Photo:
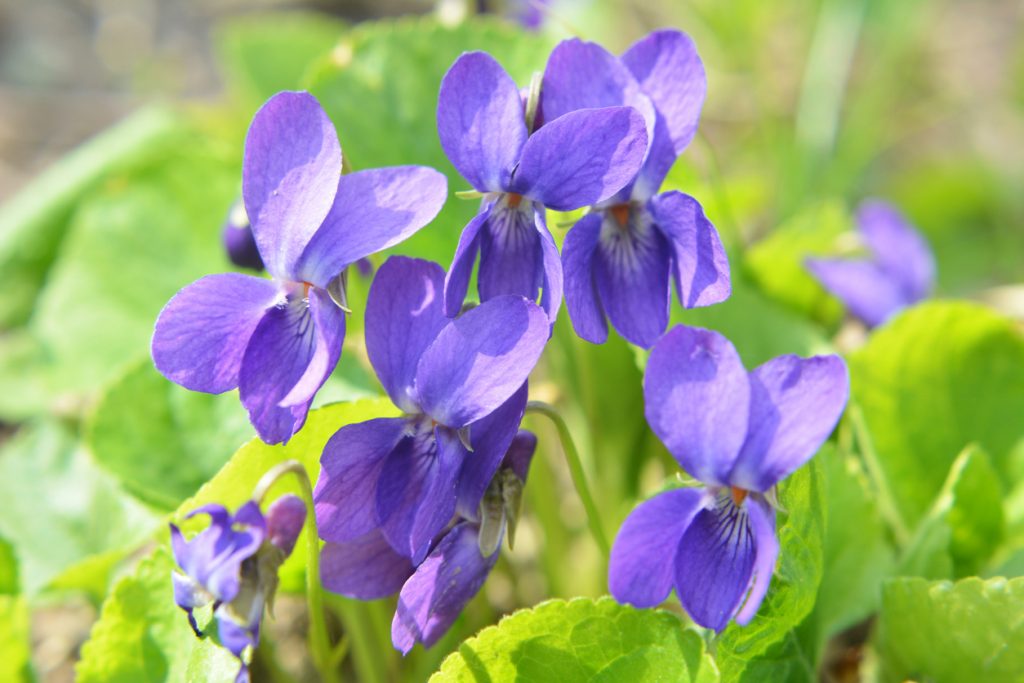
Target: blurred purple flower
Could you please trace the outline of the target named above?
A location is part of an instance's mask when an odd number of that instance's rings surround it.
[[[230,261],[237,266],[257,271],[263,271],[264,267],[242,199],[240,198],[232,204],[222,230],[222,240]]]
[[[642,161],[647,142],[644,120],[633,108],[620,107],[575,111],[553,120],[532,135],[528,129],[521,96],[514,81],[490,55],[482,52],[464,53],[447,72],[440,87],[437,116],[440,142],[452,164],[474,189],[484,195],[479,213],[464,229],[445,283],[445,310],[450,317],[459,313],[466,295],[473,266],[479,251],[478,291],[482,302],[508,293],[523,296],[534,302],[541,291],[541,304],[553,323],[562,300],[562,271],[556,245],[546,225],[544,208],[567,211],[601,201],[615,193],[635,176]]]
[[[155,367],[169,379],[191,390],[218,394],[236,388],[260,437],[268,443],[287,442],[303,425],[312,399],[337,364],[344,336],[344,272],[350,263],[400,242],[435,218],[446,197],[446,178],[432,169],[413,166],[376,169],[341,175],[341,149],[333,126],[315,98],[303,92],[283,92],[274,96],[256,113],[247,135],[243,173],[243,196],[258,250],[273,280],[239,274],[208,275],[178,292],[159,314],[151,344]]]
[[[641,607],[655,606],[667,598],[673,587],[691,618],[703,627],[721,631],[733,617],[742,626],[753,618],[767,591],[779,551],[775,530],[775,513],[766,496],[772,487],[808,461],[831,433],[847,402],[849,385],[845,364],[837,355],[803,359],[793,355],[777,357],[748,373],[730,341],[714,331],[677,326],[665,335],[653,348],[644,375],[645,413],[648,423],[680,465],[705,487],[673,489],[657,495],[635,508],[621,527],[612,550],[609,572],[609,587],[616,599]]]
[[[704,69],[691,38],[676,30],[660,30],[640,40],[618,59],[597,44],[571,39],[558,44],[548,59],[541,92],[540,109],[545,122],[585,108],[627,105],[644,114],[651,143],[639,173],[615,195],[593,203],[592,211],[579,220],[566,236],[562,253],[567,308],[577,334],[589,341],[602,344],[607,338],[607,318],[625,339],[647,349],[658,339],[668,325],[672,280],[681,303],[686,309],[725,301],[731,293],[729,263],[717,232],[694,197],[675,191],[656,194],[671,166],[694,137],[707,86]]]
[[[857,214],[857,225],[862,239],[870,254],[867,259],[807,259],[807,267],[827,290],[843,301],[850,312],[870,327],[878,326],[896,312],[929,296],[934,286],[935,264],[933,256],[925,239],[912,227],[895,207],[883,201],[871,200],[862,203]]]
[[[305,521],[306,509],[300,498],[286,494],[275,501],[264,516],[255,501],[246,502],[233,516],[222,506],[214,504],[204,506],[190,513],[186,519],[199,514],[210,515],[211,525],[187,542],[176,524],[170,524],[172,553],[181,571],[172,574],[176,604],[186,611],[190,624],[197,636],[202,637],[192,610],[212,603],[220,641],[242,664],[236,680],[240,683],[249,681],[248,669],[242,656],[246,647],[257,647],[264,606],[272,605],[277,583],[277,569],[291,552]]]
[[[314,496],[320,537],[325,540],[323,582],[327,588],[355,596],[386,595],[398,589],[404,580],[402,571],[374,574],[372,585],[354,589],[331,564],[339,551],[357,556],[388,552],[407,558],[402,566],[409,570],[424,560],[434,540],[457,512],[471,518],[517,431],[524,412],[527,394],[526,381],[548,339],[550,327],[542,309],[520,296],[495,297],[451,321],[445,314],[442,299],[445,271],[435,263],[393,256],[381,267],[371,287],[367,304],[365,334],[368,356],[392,401],[405,413],[400,417],[375,419],[343,427],[326,443]]]

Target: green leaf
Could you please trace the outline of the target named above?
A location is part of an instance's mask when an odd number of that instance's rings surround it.
[[[35,680],[32,670],[30,655],[30,628],[29,611],[24,599],[18,596],[0,595],[0,680],[11,683],[30,683]]]
[[[931,509],[920,525],[906,552],[899,574],[932,578],[961,577],[978,573],[1002,542],[1005,532],[1001,487],[998,476],[984,451],[976,446],[969,446],[955,460],[944,485]]]
[[[235,393],[212,395],[189,391],[168,381],[157,372],[148,358],[138,363],[108,389],[101,399],[87,429],[87,443],[99,464],[116,476],[127,490],[153,506],[171,511],[215,474],[237,448],[252,435],[246,412],[241,406]]]
[[[112,172],[129,168],[164,154],[180,135],[182,128],[173,112],[162,108],[147,108],[136,113],[79,147],[36,178],[0,209],[0,272],[4,273],[4,295],[0,300],[0,329],[14,326],[26,321],[33,310],[38,293],[45,280],[47,272],[56,255],[76,203]]]
[[[995,683],[1020,681],[1024,668],[1024,578],[1008,580],[999,578],[986,581],[973,577],[954,582],[907,578],[894,579],[885,584],[875,643],[880,659],[882,681],[926,680],[937,681],[983,681]]]
[[[450,66],[465,51],[486,50],[500,62],[520,86],[527,86],[532,72],[543,70],[551,43],[549,39],[519,30],[511,23],[479,17],[448,28],[429,18],[410,18],[361,24],[345,35],[336,48],[309,74],[308,89],[319,99],[337,127],[346,158],[355,170],[402,164],[423,164],[447,174],[450,193],[468,188],[468,183],[457,173],[441,149],[436,126],[436,107],[440,82]],[[402,245],[402,252],[447,263],[451,258],[461,230],[479,209],[479,202],[451,198],[434,223]]]
[[[221,62],[225,68],[228,84],[237,88],[259,104],[281,90],[295,90],[303,87],[303,75],[314,61],[330,51],[343,35],[346,24],[321,13],[286,12],[233,20],[218,31],[216,42]]]
[[[23,593],[32,597],[68,568],[89,557],[110,551],[121,551],[122,556],[149,536],[159,521],[151,512],[124,494],[107,474],[98,469],[84,450],[76,446],[73,436],[64,428],[54,423],[42,422],[24,428],[0,450],[0,527],[0,533],[12,546],[17,557]]]
[[[813,608],[823,570],[824,537],[826,524],[825,484],[820,464],[813,460],[779,485],[779,503],[788,513],[779,526],[780,558],[767,595],[754,620],[742,627],[733,623],[721,634],[716,649],[716,660],[720,669],[723,683],[740,680],[746,667],[782,640],[801,623]]]
[[[327,440],[342,426],[381,417],[398,416],[399,412],[388,399],[372,399],[349,403],[337,403],[310,412],[305,425],[286,445],[269,445],[256,438],[243,445],[214,477],[193,496],[179,506],[174,516],[175,520],[185,530],[201,528],[208,522],[204,519],[184,520],[185,515],[205,504],[216,503],[234,510],[252,497],[253,490],[262,476],[275,465],[288,460],[298,460],[305,468],[314,485],[320,470],[319,460]],[[291,591],[302,591],[302,577],[305,564],[305,530],[296,543],[298,550],[288,558],[281,569],[281,589]],[[284,477],[271,491],[268,502],[287,492],[299,494],[300,490],[293,477]]]
[[[60,255],[51,272],[31,326],[51,362],[55,389],[73,394],[88,393],[123,373],[127,366],[147,356],[153,325],[160,310],[179,289],[205,274],[230,270],[219,236],[224,213],[238,192],[237,158],[229,162],[214,156],[209,140],[195,134],[182,142],[182,149],[155,168],[114,179],[95,191],[78,209]]]
[[[841,235],[852,227],[848,213],[837,200],[808,206],[745,253],[744,266],[765,293],[795,310],[824,322],[836,322],[842,314],[842,305],[827,293],[809,273],[805,264],[806,257],[817,255],[834,255]]]
[[[194,635],[184,612],[177,607],[174,601],[171,575],[174,565],[168,551],[161,548],[140,563],[134,575],[122,579],[115,587],[103,606],[100,616],[83,648],[76,672],[79,683],[179,683],[233,681],[240,666],[227,650],[207,638],[199,639]],[[200,623],[203,628],[213,625]]]
[[[9,542],[0,537],[0,595],[14,595],[19,593],[19,581],[17,560],[13,546]]]
[[[676,615],[660,610],[642,610],[619,604],[609,597],[598,599],[550,600],[530,609],[518,611],[466,641],[444,661],[439,671],[430,679],[432,683],[453,683],[457,681],[557,681],[564,683],[591,681],[631,683],[662,681],[668,671],[672,681],[711,683],[718,680],[718,675],[699,635],[686,627]]]
[[[812,615],[801,627],[801,632],[810,630],[813,636],[816,658],[828,638],[866,618],[877,610],[881,600],[881,581],[893,574],[896,562],[894,549],[888,538],[888,531],[877,509],[858,460],[835,449],[827,447],[815,458],[825,471],[825,497],[833,514],[828,514],[824,548],[824,569]]]
[[[991,457],[993,465],[1008,484],[1014,480],[1011,451],[1024,432],[1024,341],[1024,337],[1014,324],[983,307],[970,303],[936,301],[911,308],[875,332],[865,346],[849,358],[853,397],[861,409],[881,468],[892,492],[895,505],[910,528],[927,512],[955,458],[968,443],[977,442]]]

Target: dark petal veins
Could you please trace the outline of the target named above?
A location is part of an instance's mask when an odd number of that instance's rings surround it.
[[[735,505],[725,491],[717,496],[712,507],[703,509],[696,514],[680,540],[675,560],[675,583],[677,592],[684,607],[693,620],[701,626],[718,631],[723,630],[739,607],[750,586],[754,570],[756,551],[755,537],[745,507]]]
[[[540,238],[534,220],[534,207],[529,200],[521,201],[513,207],[506,196],[491,209],[490,215],[480,232],[480,264],[478,278],[478,289],[481,302],[503,295],[519,295],[531,301],[536,301],[543,277],[543,257]]]
[[[594,277],[603,307],[611,323],[627,340],[648,349],[663,333],[668,323],[671,294],[669,276],[671,257],[669,245],[659,231],[652,225],[650,217],[644,209],[636,208],[629,212],[629,218],[626,226],[619,225],[617,217],[606,211],[594,260]]]

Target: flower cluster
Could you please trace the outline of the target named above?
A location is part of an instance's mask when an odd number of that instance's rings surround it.
[[[189,622],[198,637],[202,635],[192,611],[212,603],[220,641],[242,664],[235,682],[245,683],[249,680],[248,669],[242,656],[246,649],[257,645],[264,608],[272,609],[279,566],[291,553],[305,521],[306,509],[302,501],[294,495],[284,495],[272,503],[264,516],[255,500],[244,503],[233,516],[221,505],[208,505],[191,512],[187,518],[203,513],[210,517],[210,526],[187,542],[176,525],[170,524],[172,553],[181,571],[173,574],[175,602],[187,613]]]
[[[734,616],[741,624],[753,616],[767,588],[779,550],[769,492],[776,483],[807,461],[829,435],[845,405],[848,379],[841,359],[783,356],[747,373],[730,343],[717,333],[678,326],[666,334],[673,284],[683,308],[715,304],[730,296],[730,267],[717,232],[695,199],[676,191],[657,194],[668,170],[695,134],[705,91],[705,72],[691,40],[678,31],[657,31],[616,57],[595,44],[570,39],[554,48],[542,77],[523,92],[495,60],[482,51],[462,55],[441,83],[436,119],[442,148],[481,201],[479,212],[464,228],[449,271],[432,262],[392,255],[372,278],[365,313],[365,346],[369,361],[400,415],[342,426],[326,443],[313,496],[325,588],[367,601],[398,593],[391,639],[404,654],[418,641],[429,647],[445,632],[491,571],[506,533],[511,544],[536,437],[519,429],[527,404],[528,380],[551,334],[564,291],[573,326],[584,340],[604,342],[609,321],[628,341],[652,350],[644,382],[647,421],[675,457],[705,487],[671,490],[639,506],[625,522],[612,553],[609,584],[616,598],[643,606],[660,604],[674,587],[695,622],[720,631]],[[236,388],[261,439],[283,443],[301,429],[314,396],[338,363],[345,330],[347,267],[410,236],[435,218],[447,196],[446,180],[432,169],[412,166],[341,173],[341,148],[332,123],[308,93],[281,92],[256,113],[246,140],[242,208],[234,212],[224,240],[235,263],[265,267],[272,279],[242,274],[211,275],[181,290],[160,313],[152,343],[153,362],[166,377],[192,390],[221,393]],[[223,643],[237,656],[257,642],[263,605],[272,598],[277,565],[289,553],[305,513],[286,497],[273,505],[265,518],[253,502],[232,515],[218,505],[202,508],[213,524],[189,543],[172,527],[175,557],[185,573],[175,575],[176,598],[194,624],[192,608],[214,601]],[[568,233],[561,256],[546,222],[546,209],[566,211],[590,207]],[[464,305],[475,262],[480,304]],[[251,218],[251,243],[243,241]]]

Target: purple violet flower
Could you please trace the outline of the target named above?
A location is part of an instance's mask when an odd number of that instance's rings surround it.
[[[209,514],[211,525],[187,542],[176,524],[170,524],[172,553],[181,571],[172,574],[176,604],[187,613],[190,625],[198,637],[203,637],[193,614],[194,609],[213,603],[220,641],[242,664],[235,682],[246,683],[250,676],[242,655],[247,647],[255,648],[259,640],[260,624],[265,606],[272,606],[277,584],[277,570],[291,552],[305,521],[306,509],[300,498],[286,494],[275,501],[264,516],[255,500],[244,503],[233,516],[222,506],[214,504],[204,506],[190,513],[187,518],[200,514]]]
[[[553,323],[562,298],[562,270],[556,245],[546,225],[544,208],[567,211],[607,199],[634,177],[642,161],[648,140],[642,115],[627,106],[575,111],[555,119],[531,135],[524,112],[524,103],[514,81],[489,54],[472,51],[459,57],[444,77],[440,88],[437,116],[440,143],[456,169],[483,197],[480,213],[464,228],[445,285],[445,310],[449,316],[457,315],[465,298],[476,255],[480,254],[478,289],[481,302],[510,293],[535,301],[541,290],[541,304]]]
[[[648,349],[668,326],[672,280],[683,308],[712,305],[727,299],[731,292],[729,263],[717,232],[695,198],[677,191],[656,194],[671,166],[694,137],[707,86],[704,69],[691,38],[678,31],[661,29],[640,40],[618,59],[599,45],[575,39],[563,41],[551,52],[545,72],[539,107],[544,120],[561,118],[578,109],[627,105],[646,113],[651,143],[639,175],[614,195],[593,203],[593,208],[568,232],[562,249],[566,303],[574,328],[581,338],[599,344],[607,340],[607,320],[630,342]]]
[[[344,281],[347,266],[368,255],[397,244],[431,221],[444,203],[447,184],[443,175],[429,168],[414,166],[382,168],[341,175],[341,149],[333,125],[314,97],[304,92],[281,92],[267,101],[254,117],[246,141],[243,175],[243,198],[259,252],[273,280],[242,274],[208,275],[178,292],[159,314],[151,345],[156,368],[172,381],[194,391],[220,393],[236,388],[260,437],[268,443],[286,442],[302,427],[314,396],[333,370],[340,355],[344,334]]]
[[[871,255],[865,259],[807,259],[807,267],[825,288],[843,302],[851,313],[870,327],[877,327],[896,312],[928,297],[934,287],[935,262],[926,240],[913,228],[896,208],[884,201],[870,200],[862,203],[857,212],[857,225],[862,239]]]
[[[673,587],[686,611],[697,624],[720,632],[733,617],[741,626],[751,621],[767,592],[779,550],[769,490],[809,460],[831,433],[847,402],[849,386],[845,363],[837,356],[821,356],[803,359],[791,354],[775,358],[748,373],[731,343],[715,331],[676,326],[657,343],[650,354],[644,378],[645,412],[648,423],[680,465],[704,487],[666,490],[636,507],[623,524],[612,548],[608,586],[617,600],[641,607],[654,607],[667,598]]]
[[[233,203],[225,220],[222,232],[222,240],[229,259],[234,265],[259,272],[264,270],[264,265],[258,249],[242,199],[240,198]]]
[[[380,268],[368,295],[365,335],[368,356],[392,401],[405,413],[402,417],[376,419],[343,427],[328,441],[321,458],[321,470],[314,493],[319,534],[325,540],[323,581],[326,588],[365,599],[393,593],[406,578],[401,571],[375,574],[372,585],[348,591],[340,572],[331,569],[338,552],[371,554],[388,549],[406,558],[404,570],[420,564],[457,510],[465,517],[472,517],[517,430],[526,406],[526,379],[541,355],[551,329],[540,307],[520,296],[499,296],[451,320],[445,314],[442,298],[445,273],[436,263],[393,256]]]

